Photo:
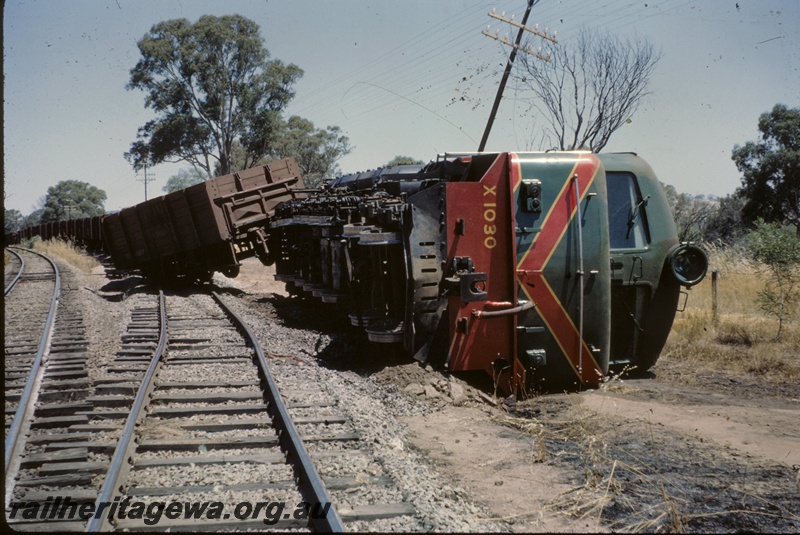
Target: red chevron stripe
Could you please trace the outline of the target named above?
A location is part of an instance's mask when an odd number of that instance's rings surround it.
[[[517,272],[519,284],[525,293],[537,306],[537,310],[575,372],[583,383],[597,384],[602,377],[603,373],[585,342],[579,341],[580,335],[574,323],[545,279],[543,271],[574,218],[578,207],[576,203],[573,177],[577,174],[582,202],[599,169],[600,161],[594,155],[582,156],[564,181],[562,188],[543,221],[540,231],[518,263]],[[520,165],[519,160],[514,160],[513,165]],[[519,182],[515,182],[514,188],[519,187]]]

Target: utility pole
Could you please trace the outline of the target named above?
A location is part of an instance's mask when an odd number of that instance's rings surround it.
[[[147,186],[148,182],[153,182],[155,179],[155,174],[151,172],[148,177],[146,162],[143,168],[143,178],[137,178],[137,180],[144,183],[144,200],[147,201],[148,199],[147,190]]]
[[[72,218],[72,210],[73,208],[77,208],[77,206],[73,201],[69,200],[65,201],[64,206],[66,208],[67,214],[67,220],[73,219]]]
[[[483,151],[487,142],[500,102],[518,50],[535,56],[545,61],[550,61],[549,57],[520,46],[523,34],[527,31],[556,44],[555,34],[551,36],[547,34],[547,30],[541,33],[538,29],[538,25],[534,28],[527,28],[526,24],[530,13],[537,0],[528,0],[528,4],[521,23],[517,23],[513,18],[509,19],[505,18],[504,15],[497,15],[494,9],[488,16],[500,20],[518,28],[519,30],[515,42],[512,43],[505,39],[499,37],[497,33],[493,35],[486,30],[481,33],[498,41],[512,47],[506,67],[501,80],[491,112],[482,138],[478,149],[479,153]]]

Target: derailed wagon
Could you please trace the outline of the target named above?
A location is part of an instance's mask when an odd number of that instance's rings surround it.
[[[254,168],[218,177],[176,192],[152,199],[105,217],[103,224],[106,244],[116,266],[121,269],[136,268],[155,278],[164,279],[184,278],[206,280],[216,271],[235,277],[242,259],[261,253],[266,254],[264,228],[267,218],[276,204],[296,196],[295,190],[302,189],[303,185],[298,166],[293,159],[285,159]]]

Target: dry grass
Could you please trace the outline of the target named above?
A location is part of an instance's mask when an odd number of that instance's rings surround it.
[[[574,402],[558,417],[540,419],[507,415],[498,418],[499,422],[533,437],[535,452],[533,462],[565,462],[580,468],[573,486],[550,499],[543,509],[565,516],[567,530],[593,525],[603,526],[614,532],[653,533],[711,532],[754,529],[765,518],[774,523],[774,530],[780,532],[800,521],[789,497],[785,501],[775,496],[786,496],[784,489],[765,496],[742,489],[737,483],[742,476],[733,475],[735,464],[721,462],[717,455],[683,445],[680,440],[670,442],[659,427],[649,424],[645,433],[638,424],[595,413]],[[774,470],[755,467],[747,477],[761,482],[774,475]]]
[[[680,500],[670,495],[666,489],[658,467],[643,464],[644,458],[631,463],[613,454],[608,439],[612,440],[617,424],[613,419],[590,411],[579,404],[571,404],[566,419],[541,421],[536,419],[505,416],[499,419],[501,424],[517,429],[533,437],[536,444],[540,445],[541,452],[535,462],[545,462],[556,457],[581,465],[583,472],[576,485],[557,495],[545,505],[545,509],[567,516],[576,526],[591,520],[607,524],[613,531],[640,532],[654,532],[658,531],[681,532],[685,526]],[[651,440],[650,447],[655,448],[655,441]]]
[[[94,257],[87,255],[83,249],[76,247],[73,243],[61,240],[52,240],[44,241],[38,240],[33,243],[32,248],[49,256],[55,256],[60,258],[85,273],[89,273],[100,264]]]
[[[686,311],[678,313],[671,333],[661,358],[696,366],[698,370],[715,370],[735,374],[756,374],[771,381],[794,381],[800,378],[800,329],[797,324],[799,310],[793,310],[792,321],[784,325],[780,343],[774,340],[779,322],[760,310],[757,303],[757,294],[765,285],[759,268],[739,251],[732,249],[711,249],[710,254],[711,267],[705,280],[690,291]],[[712,283],[710,272],[713,268],[719,272],[717,288],[718,318],[715,324],[712,309]]]

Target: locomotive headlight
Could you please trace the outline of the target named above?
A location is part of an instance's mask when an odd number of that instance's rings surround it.
[[[708,260],[704,251],[699,247],[690,243],[683,243],[674,246],[668,254],[668,261],[674,276],[679,283],[687,287],[690,287],[702,281],[706,274],[708,267]]]

